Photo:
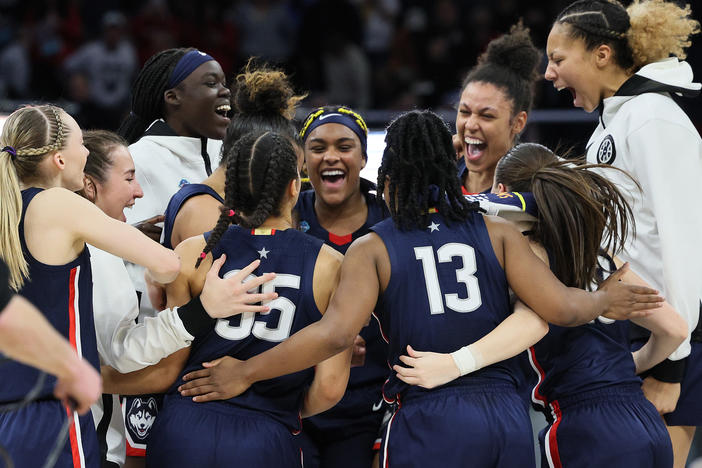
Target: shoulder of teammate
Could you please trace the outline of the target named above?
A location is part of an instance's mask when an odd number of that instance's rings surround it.
[[[372,264],[376,266],[380,263],[384,262],[389,264],[389,257],[387,249],[383,240],[377,233],[372,231],[354,240],[345,254],[345,263],[349,263],[363,262],[367,267]]]
[[[178,276],[175,281],[167,285],[168,306],[185,304],[181,299],[176,300],[171,304],[171,300],[176,298],[187,292],[189,296],[193,296],[198,295],[201,291],[205,281],[206,276],[213,262],[212,254],[208,253],[196,270],[195,265],[205,246],[206,242],[203,235],[198,235],[189,238],[180,243],[174,250],[181,260],[181,268]],[[196,294],[190,294],[191,291]]]
[[[323,244],[319,252],[315,265],[313,280],[313,286],[315,302],[323,315],[329,303],[331,297],[335,291],[339,281],[340,271],[344,256],[339,252],[325,244]]]
[[[93,203],[73,192],[62,187],[53,187],[41,191],[33,198],[29,208],[33,210],[40,209],[43,214],[42,218],[56,218],[65,219],[65,213],[75,213],[75,210],[82,210],[101,212]],[[67,221],[73,221],[73,216],[67,219]]]
[[[178,216],[182,213],[193,215],[201,216],[204,210],[210,210],[219,208],[221,206],[221,202],[216,199],[209,193],[200,193],[190,197],[182,204],[178,214]],[[216,213],[220,213],[218,209]]]
[[[518,237],[523,242],[525,241],[522,235],[513,223],[497,216],[483,215],[484,222],[496,256],[504,268],[505,247],[508,242],[514,242]]]
[[[179,255],[182,260],[181,265],[181,274],[192,274],[196,271],[195,266],[196,261],[200,256],[206,244],[206,240],[202,234],[198,234],[184,240],[173,250]],[[213,261],[212,254],[208,253],[206,257],[201,261],[200,267],[196,270],[202,270],[206,273]]]
[[[221,203],[209,194],[200,194],[191,197],[184,202],[175,217],[173,224],[171,236],[173,240],[177,240],[205,232],[214,228],[219,218]]]
[[[355,240],[347,250],[341,272],[341,284],[345,281],[356,281],[359,286],[362,282],[365,287],[369,286],[373,288],[377,286],[380,290],[384,290],[389,281],[391,272],[390,263],[390,256],[383,240],[376,232],[370,232]],[[377,296],[377,291],[373,296],[374,301]]]
[[[58,227],[72,233],[73,237],[91,241],[90,236],[94,234],[99,235],[103,233],[110,232],[121,227],[122,223],[109,217],[91,202],[77,194],[61,187],[54,187],[42,191],[35,196],[27,209],[27,216],[35,228],[43,228],[50,229]]]

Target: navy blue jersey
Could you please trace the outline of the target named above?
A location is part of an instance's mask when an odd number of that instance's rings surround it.
[[[378,199],[372,194],[365,192],[366,204],[368,208],[368,213],[366,221],[359,229],[350,234],[342,236],[336,235],[323,228],[318,221],[314,208],[315,198],[315,194],[314,190],[308,190],[301,193],[295,208],[298,214],[300,230],[306,233],[322,240],[328,245],[343,254],[345,254],[352,241],[368,233],[373,225],[388,217],[389,213],[385,203]],[[371,184],[363,179],[362,180],[366,185]]]
[[[629,346],[629,321],[615,321],[601,316],[589,323],[576,327],[562,327],[550,324],[548,334],[528,351],[532,369],[537,379],[531,395],[533,407],[544,412],[548,418],[553,416],[551,406],[560,399],[573,396],[583,392],[596,390],[611,386],[631,384],[640,385],[641,381],[635,373],[635,367]],[[610,258],[599,258],[601,264],[611,263],[609,269],[616,268]]]
[[[465,187],[463,186],[463,182],[464,178],[468,171],[465,161],[465,157],[462,157],[456,161],[457,173],[459,179],[461,184],[461,188],[463,195],[477,195],[467,191]],[[482,194],[486,194],[490,193],[491,189],[492,188],[488,188],[485,192],[479,192]]]
[[[297,203],[296,208],[299,218],[300,230],[323,241],[328,245],[344,255],[352,241],[370,232],[371,227],[389,216],[387,206],[373,195],[366,192],[365,194],[368,211],[366,222],[357,231],[345,236],[338,236],[328,231],[320,225],[314,209],[315,195],[313,189],[301,193]],[[372,319],[370,324],[362,329],[360,334],[366,342],[366,356],[364,366],[352,367],[349,379],[349,388],[355,388],[377,382],[383,383],[389,372],[386,361],[387,348],[381,336],[379,326]]]
[[[29,252],[25,243],[24,224],[26,210],[33,197],[43,189],[31,188],[22,191],[23,208],[19,228],[20,239],[24,255],[29,267],[29,276],[19,293],[37,307],[57,331],[67,339],[80,355],[87,359],[99,371],[99,363],[92,309],[92,284],[90,258],[88,249],[84,248],[77,258],[64,265],[46,265],[35,259]],[[0,365],[0,402],[11,402],[23,399],[38,379],[39,371],[34,368],[10,361]],[[56,381],[55,377],[48,375],[37,398],[51,398]]]
[[[538,381],[532,392],[532,402],[535,408],[550,413],[549,404],[556,400],[582,392],[619,384],[640,383],[640,379],[635,374],[635,367],[628,344],[628,321],[614,321],[601,317],[589,323],[576,327],[562,327],[551,324],[547,335],[529,350],[530,360]]]
[[[178,395],[176,390],[184,374],[201,368],[202,363],[226,355],[242,360],[246,360],[271,348],[306,326],[320,319],[321,315],[314,301],[313,280],[315,264],[323,242],[292,229],[282,231],[245,229],[237,226],[230,226],[212,252],[214,258],[227,254],[226,261],[219,274],[225,277],[234,274],[256,259],[261,259],[261,264],[253,274],[258,275],[268,272],[276,272],[276,278],[264,286],[264,291],[274,290],[280,296],[268,304],[271,309],[268,313],[244,313],[228,319],[218,319],[215,328],[202,338],[194,341],[189,359],[179,378],[169,392]],[[284,424],[293,431],[299,430],[300,423],[299,412],[306,387],[312,382],[314,374],[312,368],[303,371],[256,383],[244,393],[225,401],[237,407],[265,413]]]
[[[482,214],[473,211],[466,222],[447,225],[440,213],[432,213],[426,229],[398,230],[390,218],[371,228],[380,236],[388,252],[391,265],[391,278],[381,298],[380,321],[384,335],[389,342],[389,363],[400,364],[399,356],[405,354],[407,345],[411,345],[415,350],[449,353],[477,340],[491,331],[511,313],[507,283],[504,271],[495,255]],[[472,383],[478,380],[503,382],[516,388],[518,365],[514,358],[487,367],[458,379],[448,385],[459,385],[468,380]],[[387,399],[392,400],[397,395],[424,393],[428,391],[416,386],[409,386],[398,379],[393,373],[383,390]]]
[[[207,194],[211,196],[221,203],[225,202],[218,193],[208,185],[194,183],[196,184],[187,184],[181,187],[171,198],[167,206],[164,216],[165,216],[163,232],[163,245],[170,249],[174,248],[171,243],[173,228],[177,215],[185,202],[193,196]]]
[[[305,420],[305,431],[316,440],[330,439],[335,440],[339,439],[348,440],[351,436],[361,432],[367,432],[374,438],[382,415],[379,406],[381,399],[381,389],[390,372],[387,363],[387,345],[382,337],[379,325],[376,320],[371,320],[368,326],[363,327],[360,334],[367,344],[364,365],[351,367],[347,391],[341,401],[332,410]],[[374,188],[372,183],[361,178],[362,189],[368,209],[366,221],[358,230],[346,236],[338,236],[328,231],[320,225],[314,207],[316,194],[312,189],[301,193],[296,206],[300,228],[305,233],[320,239],[340,253],[345,254],[352,241],[370,232],[370,227],[390,216],[384,201],[378,199],[367,190]],[[341,461],[335,461],[331,466],[340,465]],[[366,444],[370,453],[371,444]]]
[[[6,264],[0,258],[0,314],[7,305],[11,299],[13,295],[13,291],[9,288],[9,270]]]

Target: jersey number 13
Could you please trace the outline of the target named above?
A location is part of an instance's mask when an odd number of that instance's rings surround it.
[[[456,312],[465,313],[474,311],[482,304],[478,279],[475,275],[477,269],[475,252],[472,246],[459,243],[447,243],[436,250],[436,258],[439,263],[450,263],[454,257],[460,257],[463,267],[455,271],[457,282],[465,284],[468,298],[459,298],[457,293],[444,294],[443,298],[438,276],[434,250],[432,246],[415,247],[414,250],[416,259],[421,261],[431,314],[444,314],[444,298],[447,307]]]

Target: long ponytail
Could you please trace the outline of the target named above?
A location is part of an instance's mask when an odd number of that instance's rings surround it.
[[[572,287],[587,288],[595,282],[597,269],[597,256],[601,247],[614,254],[620,252],[630,230],[633,235],[635,229],[632,211],[624,196],[615,185],[599,172],[609,170],[622,170],[606,165],[586,164],[576,161],[559,159],[549,148],[533,143],[524,143],[516,146],[505,155],[497,165],[495,179],[513,191],[532,191],[539,210],[538,221],[532,231],[532,237],[552,253],[553,261],[551,267],[558,278],[565,284]]]
[[[68,137],[68,129],[61,119],[62,110],[54,106],[46,105],[42,106],[21,108],[11,114],[5,122],[0,137],[0,207],[0,255],[10,269],[10,285],[15,291],[19,291],[28,277],[28,266],[22,250],[19,231],[22,208],[22,201],[20,189],[20,181],[38,176],[38,166],[47,155],[63,148]]]

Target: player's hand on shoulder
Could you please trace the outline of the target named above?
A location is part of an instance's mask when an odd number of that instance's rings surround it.
[[[397,364],[392,367],[399,379],[408,384],[430,389],[443,385],[459,377],[460,373],[451,354],[415,351],[408,344],[407,349],[408,355],[402,355],[399,359],[406,367]]]
[[[659,291],[645,286],[630,284],[621,281],[621,277],[627,272],[630,264],[626,263],[613,273],[604,281],[599,286],[597,290],[606,293],[606,303],[603,315],[608,318],[616,320],[624,320],[632,318],[648,316],[663,305],[664,298],[659,295]]]
[[[275,278],[275,273],[266,273],[247,280],[247,279],[260,264],[260,260],[255,260],[246,267],[235,274],[224,279],[219,277],[219,272],[227,257],[223,254],[215,260],[207,274],[200,299],[207,313],[213,318],[224,318],[247,312],[267,312],[270,308],[265,305],[254,305],[263,302],[268,302],[278,297],[276,292],[261,293],[258,292],[261,285]]]
[[[245,370],[246,362],[227,356],[212,361],[203,363],[204,368],[187,374],[182,379],[186,382],[177,389],[182,396],[193,397],[194,402],[203,402],[228,399],[239,395],[248,389],[253,383],[247,380]]]

